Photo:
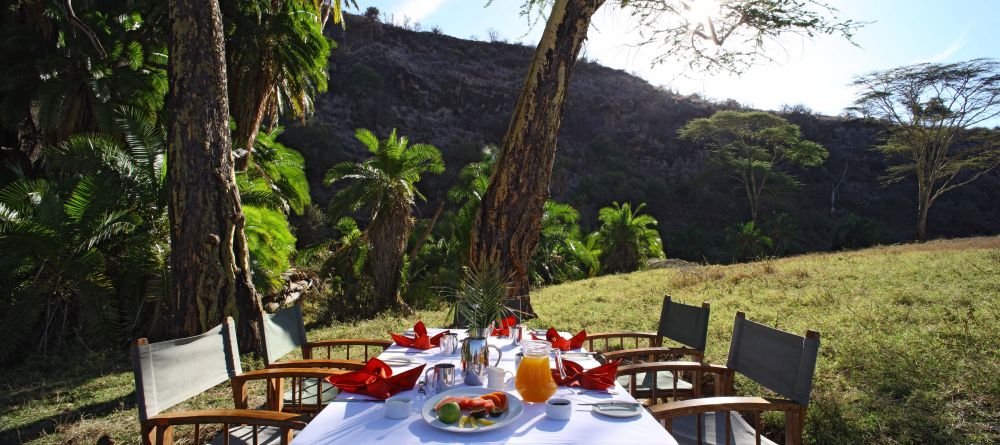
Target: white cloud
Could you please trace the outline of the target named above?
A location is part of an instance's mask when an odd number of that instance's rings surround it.
[[[435,12],[442,6],[445,0],[407,0],[398,6],[392,9],[390,13],[394,15],[397,21],[401,21],[406,17],[415,22],[421,21]]]
[[[933,55],[918,61],[917,63],[940,63],[948,60],[962,48],[966,36],[969,29],[965,29],[962,34],[947,47],[943,50]]]

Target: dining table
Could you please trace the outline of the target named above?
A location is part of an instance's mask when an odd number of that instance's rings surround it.
[[[395,396],[413,399],[412,412],[404,419],[386,418],[384,403],[368,403],[360,401],[372,397],[343,391],[311,420],[292,441],[292,445],[313,445],[418,444],[422,445],[470,443],[485,444],[603,444],[607,445],[624,444],[675,445],[677,441],[643,408],[640,415],[629,418],[608,417],[593,411],[593,407],[585,404],[609,401],[637,402],[628,392],[618,384],[609,390],[599,391],[559,387],[554,396],[571,400],[573,411],[568,421],[547,419],[545,403],[523,403],[524,409],[520,416],[504,427],[488,431],[461,433],[434,428],[421,417],[422,405],[435,394],[421,394],[420,384]],[[439,363],[454,363],[461,375],[460,347],[454,354],[444,354],[438,346],[427,350],[412,349],[393,344],[378,356],[382,361],[402,357],[412,357],[413,364],[392,367],[394,374],[425,364],[427,369]],[[490,337],[487,342],[500,348],[499,367],[515,372],[516,357],[521,345],[506,337]],[[570,351],[571,359],[588,370],[601,364],[582,349]],[[520,399],[512,378],[503,390]],[[461,339],[466,336],[465,330],[451,329]],[[444,330],[428,329],[430,336]],[[458,381],[453,388],[469,387]],[[491,355],[491,365],[497,359],[495,350]]]

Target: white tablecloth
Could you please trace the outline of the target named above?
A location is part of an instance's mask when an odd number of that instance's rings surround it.
[[[413,413],[408,419],[396,420],[384,417],[384,404],[378,403],[333,402],[318,414],[293,440],[293,445],[374,444],[448,444],[471,443],[496,444],[630,444],[671,445],[678,444],[649,413],[643,410],[642,416],[624,419],[607,417],[591,412],[590,406],[575,406],[570,421],[555,421],[546,419],[544,403],[524,403],[524,413],[512,424],[496,430],[479,433],[454,433],[433,428],[423,421],[420,414],[423,402],[429,397],[421,397],[415,389],[398,394],[414,400]],[[413,357],[418,360],[417,366],[424,362],[428,363],[427,369],[439,362],[451,362],[460,368],[458,355],[444,356],[437,347],[426,351],[413,350],[393,345],[380,355],[382,359],[401,356]],[[555,395],[580,403],[610,400],[636,401],[622,387],[616,386],[617,394],[587,393],[560,387]],[[499,366],[514,371],[514,359],[520,348],[512,345],[508,340],[490,337],[489,343],[499,346],[504,353]],[[597,360],[575,358],[571,359],[587,368],[598,366]],[[366,397],[343,392],[338,398]],[[393,367],[395,373],[402,372],[412,367]],[[506,390],[517,396],[512,382]],[[465,332],[456,329],[461,338]],[[431,330],[431,335],[441,330]]]

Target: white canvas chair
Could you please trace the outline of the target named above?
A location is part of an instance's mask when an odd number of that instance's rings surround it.
[[[150,344],[145,338],[137,340],[131,351],[143,445],[169,445],[173,443],[174,427],[180,425],[193,425],[196,443],[200,443],[200,426],[207,424],[223,424],[223,431],[212,442],[236,445],[249,444],[268,445],[287,444],[292,440],[294,430],[302,429],[306,425],[298,414],[280,412],[282,400],[272,396],[279,393],[282,378],[310,378],[320,379],[343,371],[320,368],[287,368],[242,372],[236,339],[235,325],[230,317],[224,323],[200,335]],[[235,409],[209,409],[165,413],[164,411],[226,381],[231,380]],[[248,382],[262,379],[268,386],[268,410],[248,410]]]

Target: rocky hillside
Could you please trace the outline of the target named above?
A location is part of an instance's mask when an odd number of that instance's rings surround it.
[[[432,143],[442,150],[448,172],[420,183],[429,201],[422,205],[426,216],[452,183],[463,165],[478,158],[481,145],[499,142],[511,115],[533,48],[512,44],[463,40],[430,32],[415,32],[350,17],[346,34],[338,30],[332,36],[338,44],[330,63],[330,91],[316,99],[317,114],[304,123],[290,123],[283,140],[304,153],[316,203],[324,206],[333,191],[320,183],[324,172],[338,161],[362,159],[367,153],[353,138],[354,128],[366,127],[383,136],[394,127],[414,141]],[[717,103],[665,91],[623,71],[583,62],[577,65],[565,111],[551,191],[552,197],[580,209],[584,228],[594,228],[598,208],[614,201],[646,202],[660,224],[668,255],[694,259],[726,259],[725,229],[748,218],[744,195],[737,185],[712,172],[701,148],[676,139],[676,130],[692,118],[708,116],[719,109],[740,107],[733,101]],[[825,166],[796,172],[802,183],[798,189],[771,196],[764,204],[765,222],[787,212],[792,223],[781,224],[790,251],[830,249],[833,233],[851,213],[879,221],[884,229],[879,237],[886,243],[914,238],[915,186],[910,182],[883,187],[878,180],[888,164],[871,148],[877,143],[879,129],[871,123],[799,112],[784,115],[802,127],[805,137],[824,144],[831,153]],[[1000,233],[1000,175],[995,174],[939,200],[931,212],[931,234],[944,237]]]

